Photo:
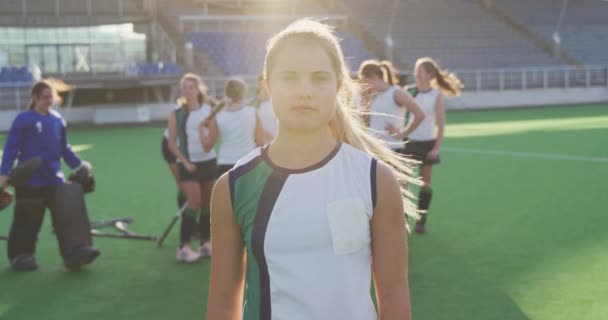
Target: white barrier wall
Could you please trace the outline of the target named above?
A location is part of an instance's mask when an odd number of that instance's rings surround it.
[[[590,88],[552,89],[507,90],[501,91],[491,91],[465,92],[459,97],[447,99],[446,106],[447,110],[472,109],[486,109],[510,107],[540,106],[561,105],[593,103],[608,103],[608,87],[594,87]]]
[[[58,110],[69,124],[85,124],[89,123],[95,125],[110,124],[143,123],[154,121],[162,121],[166,120],[174,105],[168,104],[139,104],[135,105],[120,105],[70,108],[61,108]],[[16,111],[0,111],[0,131],[4,132],[8,131],[13,120],[18,112]]]
[[[3,131],[8,131],[13,120],[17,113],[16,111],[0,111],[0,131],[5,132]]]

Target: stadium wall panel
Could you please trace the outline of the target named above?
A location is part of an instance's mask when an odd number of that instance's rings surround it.
[[[595,87],[593,88],[549,89],[491,91],[475,92],[466,92],[460,97],[447,99],[446,106],[447,110],[487,109],[563,105],[570,105],[586,103],[608,103],[608,87]],[[145,104],[79,107],[59,110],[68,123],[77,125],[88,124],[110,124],[141,123],[166,120],[174,105],[165,103]],[[0,132],[7,132],[18,111],[0,111]]]
[[[115,105],[107,106],[95,106],[72,108],[63,108],[58,110],[68,123],[68,126],[72,124],[80,125],[85,124],[113,124],[144,123],[156,121],[166,121],[169,114],[175,105],[164,103],[156,104]],[[0,132],[4,132],[8,131],[13,120],[19,111],[0,111]]]
[[[482,109],[492,109],[516,107],[537,106],[567,105],[589,103],[603,103],[608,102],[608,87],[595,87],[591,88],[550,89],[510,90],[498,91],[464,92],[461,97],[447,99],[446,106],[447,110]]]

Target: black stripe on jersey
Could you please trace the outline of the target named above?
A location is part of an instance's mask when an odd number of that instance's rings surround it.
[[[260,311],[259,320],[271,320],[271,298],[269,273],[264,250],[265,237],[267,228],[274,206],[283,187],[289,175],[276,172],[273,172],[268,179],[262,192],[256,211],[251,239],[252,249],[253,254],[258,264],[260,281]]]
[[[373,158],[371,162],[370,171],[370,181],[371,187],[372,207],[375,209],[377,197],[377,177],[376,179],[377,171],[377,159]]]
[[[181,108],[175,110],[176,114],[176,118],[178,121],[180,133],[180,147],[182,146],[182,142],[183,140],[183,144],[182,151],[187,159],[190,160],[188,146],[187,122],[190,114],[191,113],[184,110]],[[183,113],[183,117],[179,117],[179,116],[178,112]],[[179,123],[180,118],[181,119],[181,123]]]

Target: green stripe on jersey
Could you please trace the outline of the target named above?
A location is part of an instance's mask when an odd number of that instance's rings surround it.
[[[255,167],[237,178],[234,184],[233,197],[233,211],[246,243],[247,260],[246,273],[246,284],[244,320],[258,320],[260,313],[260,304],[261,298],[260,287],[260,273],[258,264],[252,251],[252,236],[253,228],[258,206],[265,186],[270,177],[272,170],[264,161],[260,161]]]

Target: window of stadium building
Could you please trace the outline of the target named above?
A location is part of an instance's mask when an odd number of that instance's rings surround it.
[[[50,74],[122,72],[126,65],[145,60],[146,52],[146,35],[135,32],[133,24],[110,25],[81,27],[51,28],[0,28],[0,67],[11,66],[27,66],[32,70],[38,70],[44,74]]]

